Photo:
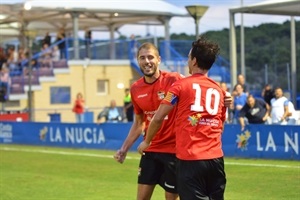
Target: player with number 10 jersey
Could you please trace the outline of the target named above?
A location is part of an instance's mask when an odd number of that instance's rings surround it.
[[[219,86],[216,82],[204,75],[199,73],[196,73],[191,76],[178,81],[172,85],[166,97],[162,102],[163,104],[174,105],[177,103],[177,112],[176,116],[180,116],[175,119],[175,131],[177,140],[176,141],[176,154],[179,159],[186,160],[203,160],[223,157],[223,152],[221,146],[221,133],[223,129],[223,123],[226,117],[226,108],[223,100],[226,94]]]

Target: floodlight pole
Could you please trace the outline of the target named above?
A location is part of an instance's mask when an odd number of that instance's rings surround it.
[[[28,30],[24,32],[27,37],[28,45],[28,93],[27,91],[28,97],[28,103],[27,105],[28,107],[29,121],[33,121],[34,116],[33,118],[32,99],[33,101],[32,94],[33,94],[32,89],[32,62],[31,64],[32,58],[32,45],[33,39],[36,35],[36,31],[30,31]]]
[[[186,8],[189,14],[194,18],[195,24],[195,28],[196,28],[195,32],[196,36],[196,41],[199,37],[199,24],[200,18],[204,15],[208,8],[208,6],[192,5],[190,6],[186,6]]]
[[[196,39],[196,41],[199,37],[199,25],[200,17],[196,17],[195,20],[195,28],[196,28],[195,32],[196,34],[195,33]]]

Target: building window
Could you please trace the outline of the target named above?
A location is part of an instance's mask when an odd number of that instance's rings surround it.
[[[97,80],[97,93],[101,95],[107,95],[108,93],[108,80]]]
[[[71,94],[70,96],[71,91],[70,87],[51,87],[50,90],[50,99],[51,97],[50,103],[53,104],[70,104],[71,100]]]

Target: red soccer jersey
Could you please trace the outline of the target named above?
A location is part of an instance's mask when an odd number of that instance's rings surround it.
[[[166,97],[162,102],[162,103],[174,105],[177,101],[177,111],[175,119],[176,146],[176,155],[179,159],[186,160],[200,160],[218,158],[223,156],[221,140],[221,136],[225,119],[226,108],[224,104],[225,91],[220,88],[216,82],[201,74],[194,74],[194,75],[178,81],[171,87]]]
[[[160,77],[154,82],[150,84],[145,82],[143,77],[134,83],[131,87],[131,92],[132,102],[134,106],[134,112],[137,114],[144,114],[145,128],[145,133],[151,120],[159,106],[161,102],[164,98],[168,90],[172,84],[183,77],[178,73],[174,73],[165,72],[161,71]],[[150,152],[154,152],[175,153],[175,134],[172,127],[175,114],[176,110],[170,112],[164,121],[160,129],[153,139],[150,146],[146,151]]]

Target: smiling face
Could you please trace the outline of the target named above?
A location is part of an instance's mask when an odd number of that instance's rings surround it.
[[[141,48],[138,53],[138,57],[137,58],[140,69],[145,76],[146,77],[152,77],[156,74],[159,74],[159,67],[158,67],[161,61],[161,59],[156,50],[151,48]]]

